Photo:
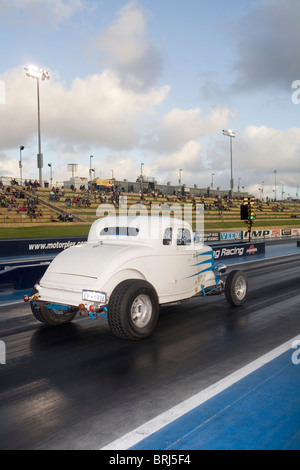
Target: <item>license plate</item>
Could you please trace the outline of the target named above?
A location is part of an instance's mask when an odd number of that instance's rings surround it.
[[[104,303],[105,305],[106,301],[106,294],[103,292],[94,291],[90,290],[83,290],[82,293],[82,299],[85,300],[95,302]]]

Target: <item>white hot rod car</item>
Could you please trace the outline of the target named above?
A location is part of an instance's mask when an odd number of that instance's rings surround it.
[[[245,274],[240,270],[231,271],[225,281],[221,278],[226,270],[225,265],[215,268],[213,248],[196,242],[190,224],[183,220],[167,217],[149,217],[145,216],[125,217],[113,217],[109,216],[97,220],[92,224],[86,243],[71,247],[60,253],[55,257],[40,280],[34,287],[30,296],[24,297],[24,301],[30,301],[32,312],[38,320],[49,325],[60,325],[71,321],[78,314],[94,318],[102,316],[106,318],[111,329],[115,335],[125,339],[139,339],[147,337],[153,332],[158,320],[160,306],[177,303],[195,296],[204,296],[214,294],[225,294],[227,301],[235,307],[244,303],[247,294],[248,284]]]

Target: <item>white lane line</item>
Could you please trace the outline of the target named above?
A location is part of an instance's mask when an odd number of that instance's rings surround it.
[[[0,307],[4,307],[9,306],[18,305],[25,302],[24,301],[22,298],[22,300],[10,301],[4,302],[0,302]]]
[[[300,335],[297,336],[245,366],[193,396],[142,425],[100,449],[101,450],[126,450],[172,422],[216,395],[261,367],[285,352],[292,348],[292,343],[297,340],[300,341]]]

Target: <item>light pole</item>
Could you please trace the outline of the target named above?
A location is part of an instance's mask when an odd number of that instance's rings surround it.
[[[90,155],[90,170],[89,168],[90,181],[92,181],[92,163],[93,155]]]
[[[213,191],[213,178],[215,174],[213,172],[211,175],[211,188]]]
[[[260,197],[262,201],[263,199],[263,189],[264,181],[262,181],[261,188],[260,186],[259,190],[261,193]]]
[[[42,187],[42,177],[43,159],[43,155],[41,151],[41,143],[40,120],[40,107],[39,84],[40,80],[50,79],[50,72],[41,68],[34,66],[30,65],[30,66],[24,68],[26,72],[26,75],[37,80],[37,94],[38,116],[38,147],[37,162],[37,166],[39,170],[39,183]]]
[[[143,169],[144,163],[141,163],[141,172],[139,180],[140,178],[140,191],[142,190],[143,174]]]
[[[285,185],[284,181],[281,180],[280,182],[282,185],[282,203],[284,199],[284,193],[285,195],[284,189],[284,185]]]
[[[20,146],[20,158],[19,162],[20,174],[20,184],[22,187],[22,149],[23,151],[25,147],[24,146]]]
[[[48,163],[48,165],[50,168],[50,186],[52,190],[52,180],[53,182],[52,173],[52,163]]]
[[[182,173],[182,169],[179,169],[179,187],[181,185]]]
[[[230,193],[229,195],[231,199],[233,195],[233,188],[234,184],[233,179],[233,171],[232,152],[232,137],[233,139],[236,135],[236,133],[232,130],[222,130],[223,134],[230,137],[230,158],[231,170],[230,189]]]
[[[275,176],[275,184],[274,193],[274,197],[275,199],[273,200],[277,201],[277,195],[276,180],[277,170],[274,170],[273,172]]]

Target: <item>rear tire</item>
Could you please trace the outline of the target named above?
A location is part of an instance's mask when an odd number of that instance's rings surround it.
[[[110,298],[108,306],[108,323],[113,333],[117,336],[124,339],[137,340],[143,339],[151,335],[157,323],[159,315],[159,305],[156,292],[152,286],[146,281],[137,279],[130,279],[122,282],[115,288]]]
[[[230,305],[234,306],[238,306],[242,305],[245,301],[247,296],[248,288],[248,282],[246,276],[243,272],[244,271],[236,270],[230,272],[226,280],[225,287],[225,295],[227,300]]]
[[[39,321],[45,324],[53,326],[63,325],[72,321],[76,315],[78,310],[77,308],[70,308],[67,310],[61,310],[51,309],[45,306],[37,307],[35,302],[31,301],[30,304],[32,312],[35,318]],[[31,295],[35,294],[38,291],[34,287]]]

